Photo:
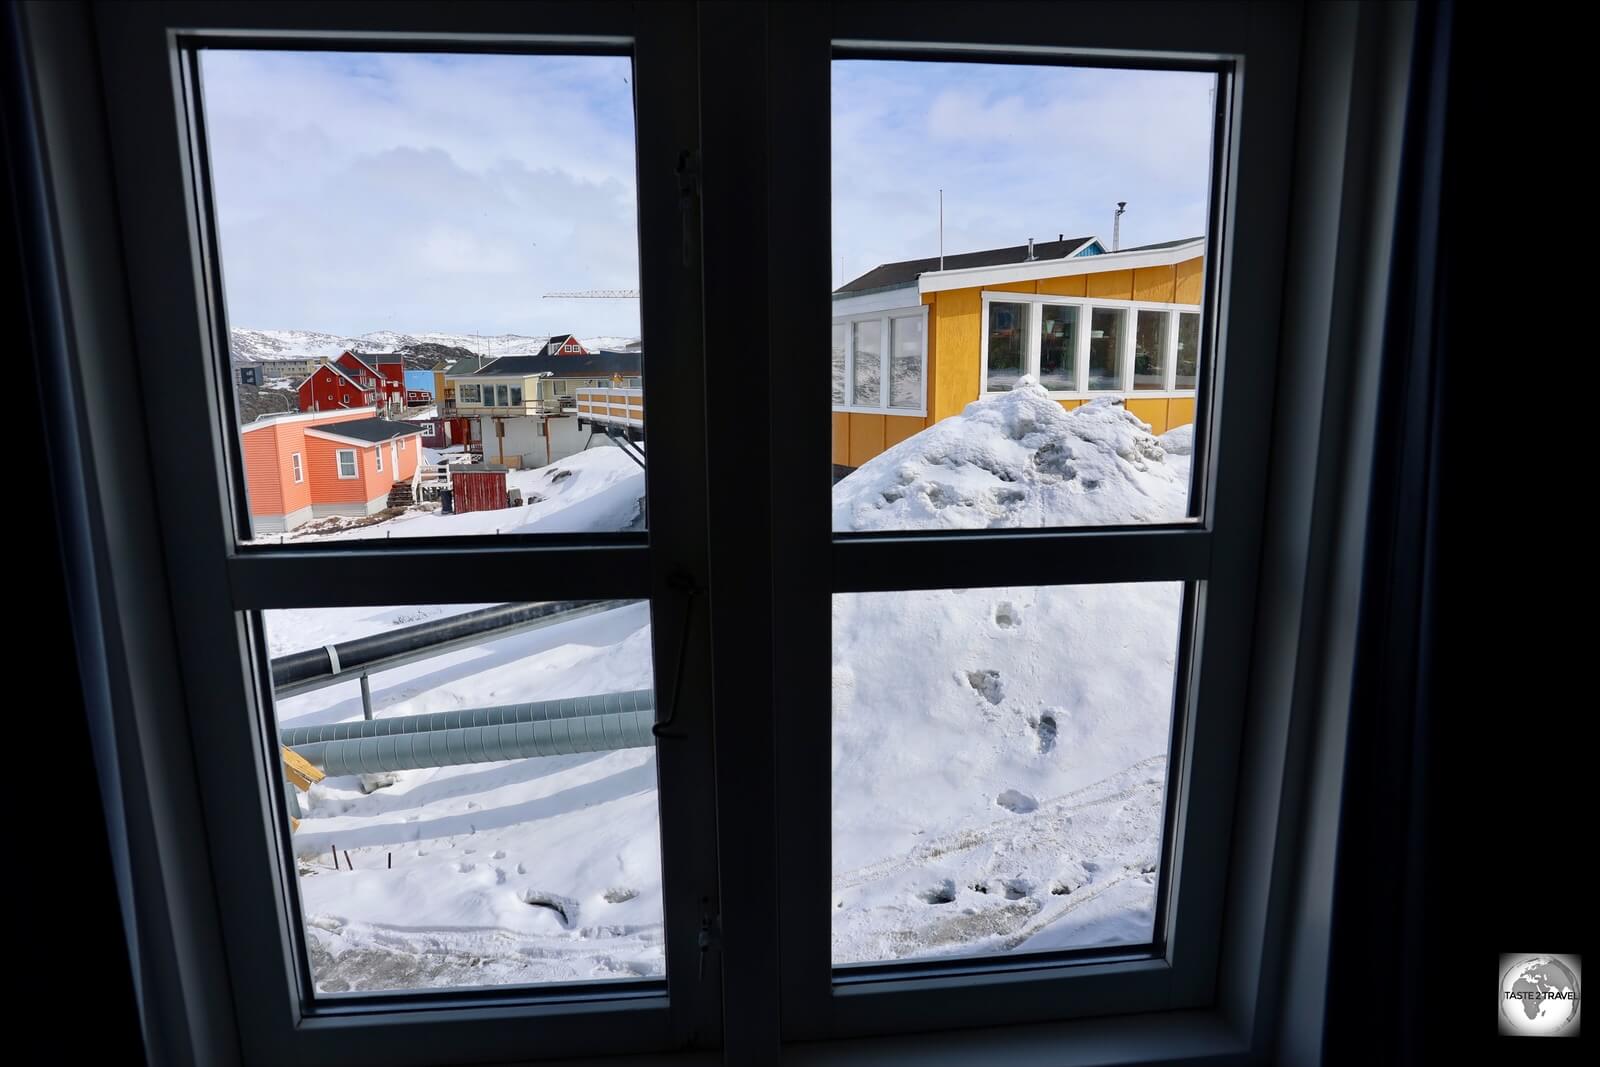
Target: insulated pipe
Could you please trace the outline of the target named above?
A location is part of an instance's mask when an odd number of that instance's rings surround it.
[[[462,647],[471,647],[514,633],[623,607],[636,602],[625,599],[587,602],[545,602],[529,604],[507,604],[430,621],[384,633],[274,658],[270,664],[275,696],[284,697],[324,687],[350,675],[386,669]]]
[[[280,729],[280,744],[299,750],[306,746],[326,742],[434,731],[584,718],[600,715],[640,712],[654,715],[654,690],[644,689],[617,693],[449,711],[362,721]]]
[[[637,710],[626,712],[468,728],[425,731],[310,744],[296,750],[331,776],[366,774],[653,746],[653,712]]]

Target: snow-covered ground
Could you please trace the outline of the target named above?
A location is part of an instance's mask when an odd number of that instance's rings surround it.
[[[1182,587],[1165,583],[1083,587],[1012,587],[836,596],[833,671],[833,953],[836,963],[1136,942],[1150,937]],[[399,773],[395,784],[365,794],[355,779],[331,779],[313,788],[295,841],[316,979],[324,991],[559,981],[661,974],[663,965],[655,768],[650,749]],[[1007,396],[982,401],[867,464],[835,487],[835,520],[853,529],[1180,520],[1190,465],[1181,430],[1158,440],[1120,406],[1092,405],[1067,414],[1027,382]],[[638,604],[390,671],[372,680],[378,716],[648,687],[651,675],[647,609]],[[267,627],[274,656],[478,606],[268,612]],[[623,520],[627,509],[613,499],[642,491],[637,470],[589,459],[548,496],[537,529],[595,528],[586,508]],[[312,724],[360,717],[355,683],[280,701],[282,723]],[[349,850],[355,871],[333,870],[329,849]],[[966,501],[937,505],[941,484]],[[1016,490],[1002,500],[985,477]]]

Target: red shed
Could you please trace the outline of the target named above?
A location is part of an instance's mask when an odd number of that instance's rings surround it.
[[[508,507],[507,481],[508,467],[491,464],[469,464],[451,466],[452,510],[456,513],[504,509]]]

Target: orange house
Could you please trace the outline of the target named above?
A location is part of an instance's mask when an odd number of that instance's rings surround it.
[[[241,427],[252,537],[284,532],[313,519],[331,516],[363,517],[385,509],[397,484],[408,490],[420,465],[422,426],[380,419],[370,408],[268,416]]]

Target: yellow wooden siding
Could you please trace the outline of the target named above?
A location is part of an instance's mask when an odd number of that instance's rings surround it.
[[[1037,284],[1038,293],[1043,294],[1069,296],[1085,296],[1087,274],[1056,278],[1040,279]]]
[[[1168,409],[1167,424],[1169,429],[1188,424],[1193,423],[1195,418],[1195,400],[1191,397],[1186,398],[1171,398],[1168,403]]]
[[[857,467],[884,451],[885,416],[881,415],[849,413],[849,466]]]
[[[885,451],[926,428],[927,420],[921,417],[899,416],[885,416],[884,445]]]
[[[1033,294],[1037,292],[1036,282],[1030,280],[984,286],[983,289],[991,292],[1000,291]]]
[[[1070,411],[1081,405],[1085,401],[1077,400],[1059,399],[1057,402],[1062,406],[1064,410]]]
[[[845,413],[832,412],[832,463],[839,465],[849,465],[849,417]]]
[[[1173,302],[1174,298],[1176,273],[1174,266],[1169,265],[1134,269],[1133,274],[1133,300],[1166,303]]]
[[[1086,275],[1088,297],[1127,300],[1132,299],[1134,270],[1130,269],[1119,270]]]
[[[933,394],[930,398],[930,413],[934,422],[958,413],[979,395],[981,369],[981,291],[977,288],[939,292],[935,309],[937,328],[937,376],[932,378]]]
[[[1183,304],[1200,304],[1203,285],[1203,258],[1197,257],[1178,263],[1175,268],[1175,302]]]
[[[1152,434],[1161,434],[1167,431],[1168,403],[1167,398],[1153,398],[1151,399],[1128,399],[1125,403],[1128,410],[1138,418],[1150,425]]]

